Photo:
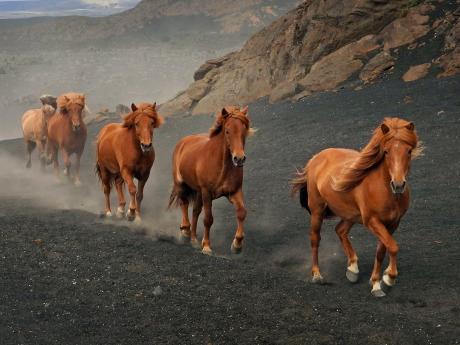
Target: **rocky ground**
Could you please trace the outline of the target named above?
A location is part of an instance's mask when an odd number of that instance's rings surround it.
[[[29,172],[23,168],[21,140],[1,142],[0,169],[2,188],[0,199],[0,336],[2,344],[236,344],[459,344],[460,312],[458,232],[459,180],[458,146],[460,129],[460,79],[456,77],[438,79],[432,75],[409,84],[396,77],[355,90],[351,88],[313,95],[298,102],[269,104],[265,99],[250,105],[250,115],[258,133],[248,141],[244,185],[248,210],[247,231],[244,253],[239,257],[230,256],[230,244],[236,227],[232,207],[223,199],[214,204],[215,223],[211,235],[215,256],[210,257],[176,242],[179,211],[166,211],[170,182],[170,157],[175,141],[187,134],[206,131],[213,121],[209,116],[177,116],[168,120],[155,136],[156,162],[146,189],[143,228],[134,228],[126,222],[104,221],[98,218],[103,198],[94,175],[94,155],[93,140],[101,124],[92,126],[82,168],[84,186],[78,189],[66,183],[56,184],[49,172],[40,174],[37,162]],[[425,156],[414,162],[409,181],[413,196],[411,207],[395,236],[400,246],[398,283],[383,300],[371,297],[368,282],[376,243],[375,238],[359,225],[352,232],[352,240],[360,257],[361,280],[353,286],[345,278],[346,261],[333,229],[336,221],[327,221],[323,229],[319,263],[328,284],[319,286],[308,283],[309,248],[307,232],[309,217],[289,195],[288,182],[296,168],[302,166],[316,152],[327,147],[362,147],[382,118],[388,115],[398,115],[413,121],[426,147]]]

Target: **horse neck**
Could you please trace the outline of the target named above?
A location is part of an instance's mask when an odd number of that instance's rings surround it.
[[[379,181],[381,181],[382,185],[383,183],[390,193],[391,193],[390,187],[389,187],[391,179],[391,177],[388,169],[385,163],[385,159],[382,159],[377,165],[374,169],[379,176]]]

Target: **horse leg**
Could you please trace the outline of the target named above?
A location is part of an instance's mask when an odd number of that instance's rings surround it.
[[[66,150],[64,149],[66,148],[61,148],[61,152],[63,160],[64,166],[64,175],[70,178],[70,166],[71,168],[70,156]]]
[[[103,190],[105,197],[105,216],[107,217],[111,217],[112,215],[110,203],[110,199],[111,185],[110,186],[111,178],[110,174],[105,168],[101,168],[100,170],[102,185],[103,183]]]
[[[117,192],[119,204],[119,205],[117,209],[116,217],[120,219],[124,217],[124,212],[126,203],[124,195],[124,182],[120,175],[115,179],[115,184]]]
[[[41,170],[44,171],[46,166],[46,160],[45,149],[46,141],[40,140],[38,141],[37,142],[37,147],[41,164]]]
[[[236,193],[230,196],[229,198],[235,208],[237,219],[237,228],[235,236],[231,246],[232,253],[237,254],[241,253],[243,247],[244,231],[244,223],[246,216],[247,212],[244,203],[243,193],[240,188]]]
[[[129,221],[133,221],[135,219],[136,213],[136,195],[137,189],[135,184],[134,183],[133,178],[131,174],[127,169],[123,169],[121,173],[123,179],[127,185],[130,196],[130,201],[129,208],[126,214],[126,216]]]
[[[27,162],[26,164],[26,168],[31,168],[32,165],[31,160],[31,155],[35,147],[35,143],[32,141],[27,140],[26,143],[26,147],[27,151],[26,158]]]
[[[312,264],[311,268],[312,282],[315,283],[323,283],[324,280],[320,272],[319,265],[318,254],[321,237],[320,233],[323,219],[323,210],[320,212],[315,212],[314,213],[312,209],[311,219],[310,234],[310,240],[312,251]]]
[[[143,198],[143,193],[145,185],[147,181],[147,179],[142,179],[144,180],[139,180],[138,185],[136,196],[136,209],[135,222],[139,224],[141,223],[140,210],[141,212],[141,205]]]
[[[82,184],[80,178],[80,170],[81,158],[82,152],[78,152],[76,155],[75,166],[75,177],[74,184],[77,186],[81,186]]]
[[[350,230],[354,223],[345,220],[341,220],[337,225],[335,229],[336,233],[340,240],[343,247],[345,253],[348,259],[348,263],[347,267],[346,276],[349,281],[353,283],[357,282],[359,277],[358,258],[354,249],[352,246],[348,236]]]
[[[380,281],[380,277],[381,265],[384,259],[386,251],[385,245],[379,240],[377,246],[373,270],[371,276],[370,283],[372,287],[372,291],[371,292],[373,296],[378,297],[383,297],[387,294],[382,290]]]
[[[202,197],[199,193],[194,200],[192,217],[191,234],[191,242],[192,246],[196,247],[200,247],[197,239],[197,227],[199,216],[201,212],[203,207]]]
[[[180,228],[181,234],[181,240],[184,242],[188,242],[190,241],[191,233],[190,228],[191,224],[190,224],[188,212],[189,202],[187,198],[185,198],[180,200],[180,205],[181,209],[182,217]]]
[[[210,241],[210,229],[213,223],[212,206],[212,199],[210,193],[206,192],[202,193],[203,197],[204,215],[204,236],[202,242],[202,254],[212,255],[212,251]]]
[[[390,231],[376,218],[371,218],[368,222],[367,227],[372,230],[389,253],[389,265],[383,277],[383,281],[386,285],[390,287],[394,285],[396,278],[398,274],[397,267],[397,254],[399,250],[399,246],[398,245],[392,236]],[[378,282],[377,278],[380,274],[379,273],[370,278],[373,286],[373,292],[374,290],[374,286],[378,288],[377,282]],[[379,264],[377,268],[380,273],[380,266],[385,254],[384,250],[380,248],[381,259]],[[376,254],[376,260],[379,259]],[[379,254],[379,246],[378,250],[377,254]]]

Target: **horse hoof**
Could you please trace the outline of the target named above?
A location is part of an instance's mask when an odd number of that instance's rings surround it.
[[[389,289],[395,285],[396,281],[395,279],[390,277],[388,274],[384,274],[382,280],[382,281],[386,287],[390,288]]]
[[[117,210],[116,217],[118,219],[123,219],[124,217],[124,210]]]
[[[324,278],[319,274],[315,274],[311,279],[311,283],[316,284],[320,284],[320,285],[324,283]]]
[[[202,250],[202,254],[211,256],[213,253],[211,248],[209,247],[203,247]]]
[[[372,290],[371,293],[373,296],[378,298],[385,297],[386,295],[384,291],[380,289],[374,289],[376,290]]]
[[[78,187],[82,186],[82,184],[80,180],[76,180],[74,183],[75,186]]]
[[[140,216],[135,216],[134,220],[134,224],[139,226],[142,225],[142,220]]]
[[[135,212],[130,210],[130,208],[126,213],[126,217],[128,221],[133,221],[135,218]]]
[[[243,248],[242,246],[238,247],[232,242],[231,246],[231,250],[232,254],[240,254],[242,252]]]
[[[188,235],[184,230],[181,230],[180,233],[180,242],[184,244],[187,244],[191,242],[191,238],[189,233]]]
[[[27,168],[31,168],[31,162],[27,162],[26,167]]]
[[[106,219],[107,218],[111,218],[112,216],[112,212],[111,211],[107,211],[105,214]]]
[[[198,240],[195,238],[196,239],[191,239],[190,242],[192,247],[196,249],[200,249],[201,247],[201,246]]]
[[[357,282],[359,278],[359,274],[351,271],[352,270],[347,269],[346,274],[347,279],[352,283],[356,283]]]

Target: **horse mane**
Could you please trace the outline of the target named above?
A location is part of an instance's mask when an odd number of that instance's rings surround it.
[[[415,159],[422,154],[423,148],[412,123],[402,119],[396,118],[385,118],[381,125],[375,129],[369,142],[360,152],[358,157],[346,165],[344,167],[338,176],[331,176],[331,182],[332,186],[335,191],[349,191],[355,187],[368,175],[370,171],[382,161],[384,157],[384,147],[387,142],[394,139],[403,141],[412,147],[411,159]]]
[[[164,122],[164,118],[156,112],[156,103],[152,104],[148,103],[142,103],[136,106],[133,103],[133,105],[135,110],[126,115],[123,119],[123,127],[128,128],[133,128],[135,120],[140,114],[146,115],[151,118],[154,122],[154,127],[157,128],[161,126]]]
[[[56,102],[57,106],[61,113],[66,113],[67,111],[68,106],[72,104],[77,104],[81,106],[83,109],[85,106],[85,96],[82,94],[77,93],[73,92],[68,92],[70,93],[63,94],[58,97]]]
[[[209,130],[209,137],[211,138],[217,135],[221,132],[226,120],[229,118],[235,118],[241,121],[249,131],[248,134],[249,135],[253,134],[254,130],[250,126],[250,120],[246,114],[245,116],[245,112],[241,111],[239,107],[233,106],[225,106],[221,111],[216,114],[216,118],[214,124]]]

